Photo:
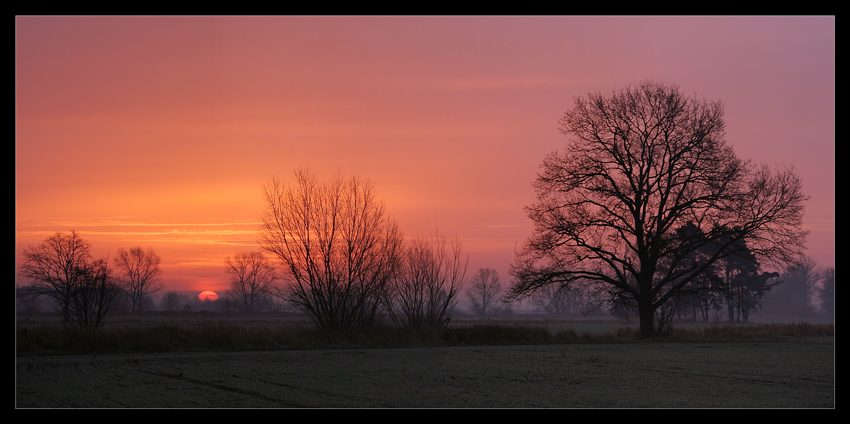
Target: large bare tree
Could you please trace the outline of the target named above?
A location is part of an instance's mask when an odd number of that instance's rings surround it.
[[[403,238],[395,222],[388,217],[383,204],[376,197],[372,183],[356,177],[345,179],[340,176],[328,181],[321,182],[308,170],[297,170],[292,185],[286,185],[274,178],[265,186],[264,195],[266,205],[258,240],[262,249],[277,256],[283,265],[283,297],[309,316],[319,328],[332,329],[372,324],[379,320],[387,285],[395,273],[401,258]]]
[[[161,259],[152,248],[133,247],[128,250],[118,249],[115,262],[122,274],[121,284],[131,301],[131,311],[136,312],[140,311],[144,297],[156,292],[161,289],[158,278],[161,273],[160,265]]]
[[[386,308],[392,322],[399,327],[446,327],[452,318],[469,259],[462,257],[462,245],[456,238],[450,245],[445,237],[436,233],[432,236],[418,237],[407,243],[403,257],[403,262],[385,297]]]
[[[801,254],[806,232],[800,229],[805,199],[800,180],[792,168],[773,169],[740,159],[726,143],[722,103],[684,95],[677,86],[643,82],[606,95],[598,93],[576,98],[574,108],[566,112],[560,122],[562,133],[571,137],[565,150],[546,155],[534,185],[538,200],[525,209],[534,223],[533,234],[520,250],[511,271],[516,280],[510,292],[513,299],[526,297],[547,284],[566,285],[583,280],[608,286],[610,295],[637,307],[642,337],[655,336],[654,313],[673,298],[679,290],[744,243],[762,262],[786,263]],[[691,223],[700,229],[702,237],[677,237],[676,230]],[[709,252],[699,261],[691,260],[695,251]]]
[[[227,294],[235,303],[237,308],[242,312],[251,313],[256,312],[262,301],[272,293],[272,284],[276,278],[274,266],[268,258],[260,252],[244,252],[235,254],[233,258],[227,257],[225,261],[225,272],[231,275],[231,289]]]

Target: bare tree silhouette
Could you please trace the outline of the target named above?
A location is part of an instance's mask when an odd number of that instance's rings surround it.
[[[722,103],[685,97],[676,86],[644,82],[607,95],[595,94],[575,98],[575,107],[565,113],[561,121],[561,133],[572,136],[565,150],[546,155],[534,185],[538,200],[525,209],[535,225],[533,234],[518,253],[510,273],[517,279],[511,290],[511,299],[522,299],[547,284],[567,285],[584,279],[611,287],[611,293],[626,298],[637,306],[642,338],[656,335],[655,313],[682,288],[726,256],[736,252],[736,244],[742,240],[759,260],[776,264],[789,262],[802,253],[806,232],[800,229],[806,196],[802,194],[800,180],[792,168],[771,169],[739,159],[726,143]],[[675,229],[692,222],[704,235],[698,238],[673,237]],[[712,252],[703,261],[688,261],[694,251],[709,248]]]
[[[484,268],[480,268],[469,282],[466,292],[468,300],[470,301],[473,312],[478,314],[485,315],[488,311],[496,302],[500,301],[500,295],[502,292],[502,286],[500,282],[498,272],[494,269]]]
[[[121,294],[122,290],[108,265],[108,259],[99,259],[77,270],[79,277],[71,295],[70,309],[71,321],[72,325],[85,331],[95,331],[101,328],[113,313],[116,297]]]
[[[37,246],[30,246],[23,251],[24,262],[21,269],[21,275],[33,280],[32,288],[40,294],[49,296],[56,301],[64,324],[68,324],[72,321],[71,312],[71,303],[73,295],[81,277],[79,270],[85,268],[90,257],[91,243],[85,240],[74,231],[68,234],[59,232],[47,238]]]
[[[151,247],[145,250],[140,247],[134,247],[127,250],[119,249],[116,256],[116,265],[122,273],[121,285],[129,296],[131,301],[131,312],[140,312],[144,297],[156,292],[161,289],[158,278],[161,273],[159,266],[161,259]]]
[[[272,284],[276,278],[275,269],[270,260],[260,252],[245,252],[234,255],[233,260],[228,256],[225,260],[225,272],[231,275],[231,289],[227,294],[234,302],[237,309],[242,312],[251,313],[256,312],[263,299],[272,293]]]
[[[586,308],[587,298],[589,290],[583,287],[578,287],[578,283],[571,286],[545,285],[541,287],[532,294],[530,298],[533,305],[547,313],[560,315],[567,314],[575,314],[585,312],[592,312],[593,308]]]
[[[453,312],[458,300],[457,296],[462,286],[468,260],[462,258],[462,246],[456,238],[449,246],[445,237],[436,233],[432,236],[416,238],[407,244],[403,256],[403,263],[386,293],[385,303],[390,319],[395,325],[403,327],[446,327],[452,318]]]
[[[47,238],[37,246],[30,246],[23,251],[24,262],[21,269],[21,275],[33,280],[32,291],[40,295],[47,295],[55,300],[62,318],[63,326],[80,328],[86,330],[95,330],[100,328],[112,312],[113,303],[120,290],[105,259],[91,261],[90,250],[91,244],[73,231],[69,233],[57,233]]]
[[[259,235],[259,243],[262,249],[277,256],[284,266],[284,283],[280,295],[309,316],[318,327],[325,329],[335,329],[358,325],[368,325],[378,321],[388,284],[395,274],[401,258],[403,238],[395,222],[387,217],[383,204],[377,200],[372,183],[355,177],[344,179],[338,176],[328,182],[321,182],[308,170],[300,170],[295,173],[294,185],[286,186],[275,178],[265,186],[264,195],[266,207]]]

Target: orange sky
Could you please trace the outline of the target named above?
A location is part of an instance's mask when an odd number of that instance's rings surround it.
[[[532,231],[522,207],[533,200],[532,181],[544,155],[565,145],[557,123],[576,95],[611,90],[644,79],[678,84],[683,91],[725,101],[727,140],[743,158],[797,166],[810,199],[805,217],[811,255],[822,265],[834,266],[835,154],[835,17],[183,17],[16,17],[16,267],[23,249],[58,231],[75,230],[92,243],[96,257],[134,246],[151,247],[162,257],[163,279],[171,290],[227,290],[224,257],[258,248],[254,237],[262,210],[261,187],[273,176],[289,180],[296,168],[308,166],[322,178],[337,172],[368,177],[407,237],[438,231],[461,239],[470,257],[470,274],[479,267],[497,268],[504,283],[514,250]]]

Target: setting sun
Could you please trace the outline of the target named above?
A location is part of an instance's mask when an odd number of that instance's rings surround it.
[[[203,301],[208,300],[213,301],[218,300],[219,297],[216,292],[207,290],[202,292],[198,295],[199,300]]]

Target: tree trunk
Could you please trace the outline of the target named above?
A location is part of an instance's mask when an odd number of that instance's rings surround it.
[[[640,331],[639,338],[650,338],[656,336],[656,330],[654,324],[654,316],[655,310],[652,306],[652,301],[638,300],[639,325]]]

